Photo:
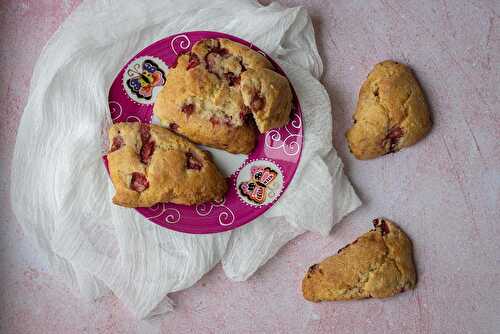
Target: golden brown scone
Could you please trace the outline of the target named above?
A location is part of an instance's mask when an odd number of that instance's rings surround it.
[[[284,126],[288,121],[291,109],[292,93],[287,79],[273,71],[273,65],[262,55],[241,44],[225,39],[205,39],[196,43],[190,53],[184,54],[178,57],[176,66],[169,71],[166,84],[157,97],[153,111],[163,125],[197,143],[223,149],[233,153],[250,153],[256,144],[257,131],[252,115],[261,131],[264,132],[272,128]]]
[[[402,64],[392,61],[385,61],[375,65],[360,89],[356,111],[353,116],[354,124],[346,133],[347,140],[351,151],[355,157],[362,160],[371,159],[389,153],[394,153],[405,147],[411,146],[421,139],[430,131],[432,124],[428,107],[419,84],[408,67]]]
[[[416,282],[416,274],[413,261],[411,242],[405,233],[393,223],[384,219],[375,219],[373,223],[375,228],[360,237],[350,244],[339,250],[337,255],[332,256],[310,267],[302,283],[302,290],[305,299],[313,302],[346,300],[368,298],[382,298],[389,297],[408,289],[414,289]]]
[[[260,132],[263,133],[271,129],[281,127],[288,123],[292,102],[292,93],[287,79],[281,75],[266,68],[254,70],[250,68],[241,75],[241,92],[243,97],[243,101],[246,106],[250,106],[255,121]]]
[[[168,202],[189,205],[222,199],[228,188],[226,181],[213,162],[209,154],[198,148],[187,140],[159,126],[132,122],[114,124],[109,131],[110,148],[107,156],[109,169],[112,181],[116,190],[113,200],[115,204],[127,207],[149,207],[157,203]]]

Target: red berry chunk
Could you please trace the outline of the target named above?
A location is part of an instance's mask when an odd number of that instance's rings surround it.
[[[216,70],[217,64],[220,60],[221,56],[218,54],[214,52],[209,52],[205,57],[206,66],[208,71],[212,73],[217,74]]]
[[[155,143],[154,141],[150,141],[150,142],[143,144],[143,145],[140,151],[141,161],[141,162],[145,164],[149,164],[151,160],[151,156],[153,155],[155,148]]]
[[[140,134],[143,145],[148,142],[149,142],[150,136],[150,125],[148,124],[141,123],[140,126]]]
[[[373,222],[375,228],[380,227],[381,229],[381,234],[384,235],[388,234],[389,232],[389,228],[385,220],[383,219],[374,219]]]
[[[399,141],[399,140],[403,135],[403,130],[399,127],[395,127],[390,130],[386,137],[390,142],[390,143],[389,153],[392,153],[396,151],[396,147]]]
[[[217,47],[210,49],[210,52],[205,55],[205,60],[207,71],[208,71],[217,75],[218,76],[220,76],[220,72],[219,74],[217,70],[217,65],[221,63],[222,59],[223,58],[227,57],[229,55],[228,50],[223,48]]]
[[[229,53],[227,49],[218,47],[211,49],[211,52],[215,53],[222,57],[224,57],[228,56]]]
[[[195,54],[194,53],[190,53],[190,56],[186,70],[189,70],[199,65],[200,63],[199,57]]]
[[[217,118],[213,116],[212,116],[209,121],[212,123],[212,126],[216,126],[220,124],[220,120]]]
[[[179,126],[177,123],[173,122],[169,124],[169,129],[175,132],[178,130]]]
[[[247,106],[243,106],[243,108],[241,110],[239,116],[240,114],[240,119],[244,119],[245,117],[251,113],[251,109]]]
[[[240,83],[240,76],[236,76],[233,72],[229,72],[224,74],[225,79],[228,81],[228,85],[231,86],[239,85]]]
[[[111,149],[110,148],[109,153],[113,152],[119,149],[124,145],[124,141],[122,137],[119,135],[117,135],[117,136],[113,138]]]
[[[399,127],[395,127],[391,129],[387,135],[386,138],[391,139],[398,139],[403,136],[403,130]]]
[[[265,98],[256,93],[253,97],[251,102],[250,105],[253,111],[257,111],[263,109],[265,105]]]
[[[233,126],[232,119],[232,118],[226,115],[225,115],[222,120],[224,124],[229,126]]]
[[[184,155],[186,155],[186,168],[189,169],[198,170],[199,172],[203,166],[202,162],[199,161],[191,152],[188,152]]]
[[[138,172],[134,172],[133,174],[132,172],[132,177],[130,187],[133,190],[138,192],[142,192],[148,188],[149,186],[149,182],[144,174]]]
[[[186,104],[182,106],[181,111],[182,112],[189,116],[190,115],[194,112],[195,108],[195,105],[191,103],[192,104]]]

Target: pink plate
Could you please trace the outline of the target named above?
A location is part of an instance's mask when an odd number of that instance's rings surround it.
[[[151,221],[163,227],[177,231],[198,234],[204,234],[228,231],[248,223],[265,212],[278,200],[292,180],[300,159],[303,141],[302,112],[296,95],[294,91],[294,98],[290,122],[283,128],[271,130],[259,136],[257,146],[249,156],[231,154],[211,148],[204,148],[211,152],[217,165],[228,176],[229,190],[223,201],[187,206],[164,203],[148,208],[136,208],[138,212]],[[153,107],[156,96],[168,78],[168,69],[174,65],[178,55],[188,52],[197,41],[207,38],[226,38],[248,46],[266,56],[273,64],[279,73],[286,75],[277,64],[254,45],[237,37],[217,32],[195,31],[171,36],[156,42],[138,53],[121,69],[110,88],[108,101],[113,122],[138,121],[146,123],[158,123],[153,114]],[[139,80],[141,73],[149,76],[151,84],[147,85]]]

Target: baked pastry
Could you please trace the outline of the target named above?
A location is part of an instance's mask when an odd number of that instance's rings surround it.
[[[420,86],[409,68],[402,64],[392,61],[385,61],[376,65],[360,89],[356,111],[353,116],[354,124],[346,133],[347,140],[351,151],[355,157],[362,160],[371,159],[389,153],[394,153],[405,147],[411,146],[420,140],[430,131],[432,124],[427,104]]]
[[[198,148],[187,140],[159,126],[132,122],[114,124],[109,131],[110,148],[107,156],[110,175],[116,191],[112,203],[127,207],[149,207],[157,203],[168,202],[189,205],[215,200],[221,200],[228,188],[226,181],[215,165],[208,153]]]
[[[346,300],[368,298],[372,297],[379,298],[389,297],[408,289],[414,288],[416,283],[416,275],[413,261],[411,241],[403,231],[390,221],[383,219],[375,219],[373,223],[375,228],[360,237],[350,244],[339,250],[337,255],[332,256],[310,267],[302,283],[302,290],[305,299],[313,302]]]
[[[292,102],[292,92],[287,79],[273,70],[272,64],[261,54],[241,44],[225,39],[205,39],[196,43],[190,52],[179,56],[175,67],[170,69],[166,84],[158,95],[154,107],[154,112],[163,125],[197,143],[219,148],[234,153],[249,153],[255,146],[257,134],[255,123],[262,134],[272,128],[284,126],[289,120]]]

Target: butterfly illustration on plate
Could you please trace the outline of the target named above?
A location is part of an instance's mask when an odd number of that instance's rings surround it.
[[[239,188],[240,193],[251,201],[257,204],[261,204],[265,202],[267,197],[272,195],[267,191],[273,188],[273,184],[278,176],[278,172],[268,167],[262,166],[253,166],[250,170],[251,177],[250,181],[240,183]]]
[[[165,73],[154,61],[147,59],[141,63],[137,63],[127,70],[127,74],[130,78],[125,82],[130,89],[137,97],[149,100],[153,97],[153,88],[163,86],[165,83]]]

